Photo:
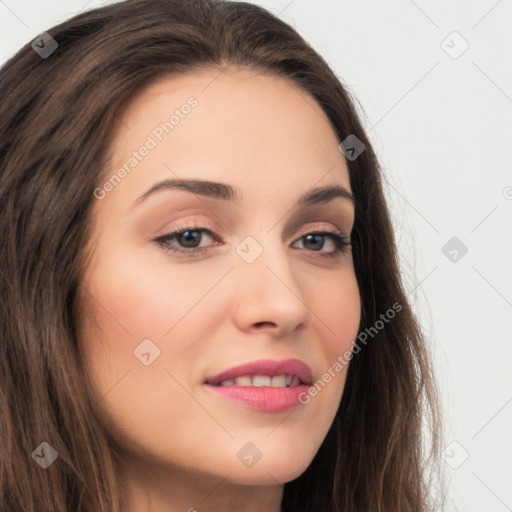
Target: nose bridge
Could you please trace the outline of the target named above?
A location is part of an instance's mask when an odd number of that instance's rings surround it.
[[[268,231],[260,227],[253,235],[248,235],[236,248],[237,256],[236,269],[240,277],[237,286],[237,318],[239,322],[247,327],[256,323],[273,323],[284,329],[292,329],[296,326],[306,321],[308,312],[298,274],[294,272],[290,259],[290,248],[283,243],[277,229]]]
[[[294,277],[290,262],[290,248],[285,245],[280,237],[278,228],[269,230],[263,227],[259,227],[257,231],[252,231],[253,234],[248,236],[237,246],[236,251],[242,262],[238,263],[243,272],[249,273],[246,276],[248,280],[255,279],[255,284],[265,284],[267,288],[286,288],[283,282],[298,295],[301,293]]]

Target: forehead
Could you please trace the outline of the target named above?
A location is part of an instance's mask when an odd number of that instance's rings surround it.
[[[215,68],[198,70],[185,74],[163,78],[147,87],[120,111],[111,150],[110,175],[129,161],[137,150],[151,141],[152,147],[123,180],[122,187],[116,186],[113,192],[119,198],[134,200],[137,193],[151,186],[156,180],[178,178],[193,178],[230,183],[242,192],[242,200],[248,199],[257,192],[267,197],[275,190],[285,190],[297,196],[320,181],[319,185],[339,183],[349,188],[348,170],[344,157],[338,149],[339,140],[322,109],[310,95],[289,81],[252,70],[229,68],[225,70]]]

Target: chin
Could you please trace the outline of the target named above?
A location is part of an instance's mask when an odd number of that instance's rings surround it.
[[[254,467],[249,470],[240,469],[230,475],[229,480],[233,483],[240,485],[264,486],[282,484],[289,482],[297,478],[306,470],[308,466],[307,464],[299,468],[295,466],[280,467],[276,468],[274,464],[268,464],[257,469]]]
[[[277,453],[263,457],[251,467],[246,467],[242,464],[231,474],[229,479],[233,482],[243,485],[270,485],[283,484],[291,481],[299,477],[309,466],[315,454],[308,453],[299,453],[295,450],[292,457],[285,453]]]

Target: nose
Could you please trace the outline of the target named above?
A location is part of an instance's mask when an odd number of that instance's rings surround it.
[[[303,269],[293,268],[289,253],[290,249],[284,246],[281,241],[275,241],[264,244],[262,253],[256,260],[250,263],[239,257],[234,270],[234,279],[236,290],[233,295],[235,304],[234,309],[235,322],[240,330],[248,333],[267,331],[276,337],[286,336],[295,331],[306,327],[310,321],[311,311],[305,295],[306,289]]]

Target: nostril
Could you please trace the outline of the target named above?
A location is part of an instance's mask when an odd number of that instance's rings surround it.
[[[258,322],[254,324],[254,325],[258,327],[263,326],[269,326],[276,327],[276,324],[272,322]]]

